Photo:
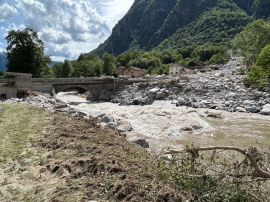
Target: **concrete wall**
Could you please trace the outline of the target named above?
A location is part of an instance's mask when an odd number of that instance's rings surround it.
[[[17,96],[17,88],[15,87],[4,87],[0,86],[0,95],[5,95],[7,99],[14,98],[18,97]]]

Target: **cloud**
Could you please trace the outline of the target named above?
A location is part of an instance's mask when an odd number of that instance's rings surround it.
[[[18,12],[16,8],[6,3],[5,3],[1,5],[0,6],[0,21],[4,22],[8,21],[14,17],[18,15]]]
[[[104,0],[100,1],[100,2],[103,13],[103,16],[107,19],[108,25],[109,23],[111,30],[117,22],[123,17],[131,6],[133,4],[134,0]]]
[[[97,11],[89,1],[81,0],[33,0],[16,0],[16,7],[22,11],[23,11],[25,20],[25,25],[30,27],[39,32],[41,38],[46,44],[54,44],[54,46],[50,46],[49,50],[56,52],[65,51],[64,55],[68,58],[72,57],[71,44],[75,42],[79,43],[83,42],[86,43],[94,39],[103,40],[110,34],[110,28],[106,21],[99,15]],[[70,51],[66,51],[68,47]],[[60,49],[58,47],[62,45]]]
[[[52,56],[52,59],[62,60],[63,59],[76,59],[80,53],[87,53],[96,48],[99,44],[104,42],[110,34],[117,21],[121,19],[135,0],[49,0],[16,0],[12,1],[6,0],[0,0],[0,35],[1,33],[0,42],[4,42],[5,46],[0,44],[1,48],[5,47],[6,43],[2,38],[2,36],[6,36],[8,31],[12,29],[17,30],[22,30],[27,27],[30,27],[37,31],[41,39],[44,41],[46,49],[46,54]],[[9,22],[5,20],[9,18]],[[7,4],[9,1],[10,5]]]

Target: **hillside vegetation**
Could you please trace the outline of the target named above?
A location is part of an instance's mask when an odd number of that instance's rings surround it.
[[[149,51],[155,49],[162,50],[174,48],[179,48],[192,45],[199,45],[207,43],[220,43],[225,44],[229,42],[235,34],[240,32],[247,24],[258,18],[268,18],[270,15],[269,10],[270,6],[270,2],[266,0],[252,0],[248,1],[242,0],[192,0],[188,1],[180,0],[171,0],[167,1],[159,0],[137,0],[126,15],[119,22],[114,28],[110,37],[93,52],[101,56],[106,52],[117,56],[126,51],[131,51],[140,50]]]

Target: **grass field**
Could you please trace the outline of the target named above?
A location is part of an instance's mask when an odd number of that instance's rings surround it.
[[[29,138],[42,131],[47,129],[45,128],[51,125],[51,119],[48,113],[43,112],[45,111],[37,108],[33,108],[23,105],[0,105],[5,109],[0,112],[0,152],[1,150],[0,157],[0,162],[5,162],[7,158],[17,158],[25,148],[29,142]]]

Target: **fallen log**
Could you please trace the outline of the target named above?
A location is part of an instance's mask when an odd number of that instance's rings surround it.
[[[185,153],[189,153],[192,155],[191,162],[192,160],[191,165],[190,174],[193,174],[193,170],[195,158],[197,158],[200,151],[214,151],[218,150],[229,151],[236,151],[247,157],[247,160],[248,158],[250,162],[252,167],[255,169],[256,173],[257,174],[253,177],[258,177],[266,179],[270,178],[270,173],[263,170],[262,169],[258,164],[257,162],[258,160],[258,154],[259,154],[256,148],[252,147],[247,150],[236,147],[230,146],[218,146],[214,147],[204,147],[206,148],[194,147],[188,148],[184,150],[176,151],[178,150],[167,150],[161,153],[161,155],[166,154],[174,154]]]

